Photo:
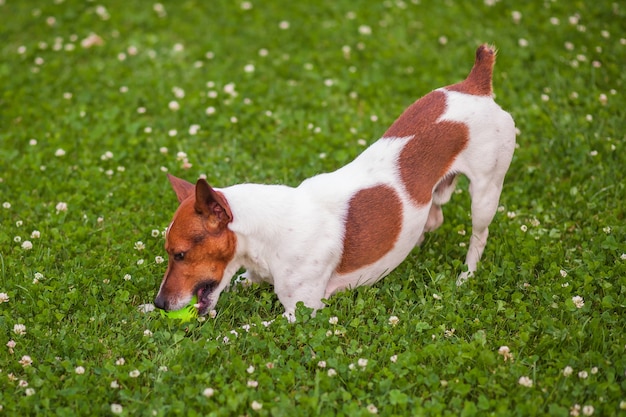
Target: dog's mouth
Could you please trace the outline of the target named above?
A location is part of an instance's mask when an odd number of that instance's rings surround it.
[[[209,309],[213,307],[213,303],[212,294],[214,289],[217,285],[217,281],[210,280],[209,281],[205,281],[196,286],[194,292],[196,295],[198,300],[197,303],[198,315],[201,316],[206,315]]]

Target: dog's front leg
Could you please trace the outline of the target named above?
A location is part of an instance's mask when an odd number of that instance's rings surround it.
[[[312,314],[314,315],[315,311],[324,307],[322,300],[324,297],[327,284],[330,279],[332,269],[328,268],[325,270],[293,271],[287,274],[282,274],[275,276],[274,289],[279,299],[285,310],[283,315],[292,323],[296,321],[295,315],[297,303],[301,301],[305,306],[314,310]]]

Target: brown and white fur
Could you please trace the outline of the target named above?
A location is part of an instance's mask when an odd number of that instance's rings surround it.
[[[459,276],[458,283],[462,283],[475,271],[488,237],[488,227],[497,209],[505,175],[511,161],[515,145],[515,128],[513,118],[493,101],[492,72],[495,61],[495,49],[483,44],[477,49],[475,63],[468,77],[462,82],[433,91],[411,105],[391,126],[382,137],[349,164],[331,173],[321,174],[305,180],[296,188],[280,185],[241,184],[214,190],[203,178],[193,184],[169,175],[180,204],[167,231],[165,248],[169,256],[168,267],[155,300],[156,307],[167,310],[182,309],[196,293],[200,315],[214,308],[220,295],[240,268],[247,268],[244,277],[254,282],[266,281],[272,284],[288,318],[293,319],[297,302],[301,301],[310,308],[317,309],[324,307],[322,300],[341,290],[375,283],[399,265],[414,247],[422,242],[425,233],[437,229],[443,222],[441,206],[449,200],[455,187],[458,173],[465,175],[470,181],[472,232],[466,259],[467,270]]]

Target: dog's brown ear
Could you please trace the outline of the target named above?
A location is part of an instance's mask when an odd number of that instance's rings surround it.
[[[195,187],[193,184],[181,179],[174,176],[168,173],[167,176],[177,196],[179,203],[183,201],[188,197],[193,194]]]
[[[203,179],[199,179],[196,184],[195,189],[196,196],[195,209],[197,212],[208,218],[209,223],[212,227],[223,226],[232,221],[233,218],[231,210],[227,201],[223,194],[215,190],[209,185],[207,181]]]

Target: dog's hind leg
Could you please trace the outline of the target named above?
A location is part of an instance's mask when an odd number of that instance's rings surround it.
[[[490,180],[489,182],[470,182],[469,189],[471,197],[471,205],[472,233],[470,238],[470,242],[466,258],[467,271],[462,272],[457,279],[457,285],[462,285],[476,271],[478,262],[481,258],[486,244],[489,233],[488,228],[496,213],[502,188],[502,182],[495,183]]]
[[[453,192],[456,187],[457,179],[457,175],[451,173],[442,179],[435,188],[433,193],[432,204],[430,208],[427,220],[422,234],[418,240],[416,246],[419,246],[423,241],[425,237],[425,233],[434,231],[443,224],[444,218],[441,206],[449,201]]]

